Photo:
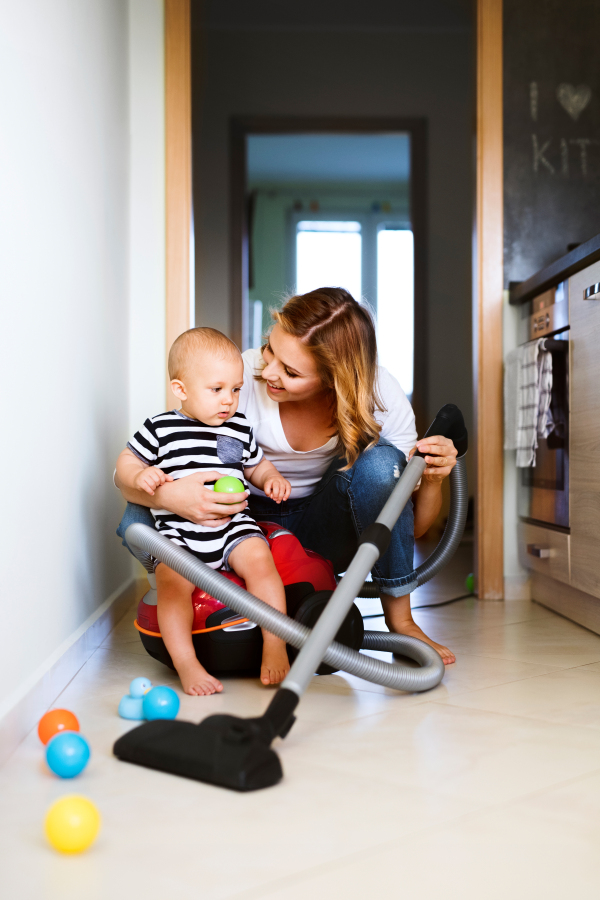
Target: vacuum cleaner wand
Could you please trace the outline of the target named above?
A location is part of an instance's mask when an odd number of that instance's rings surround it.
[[[401,477],[375,522],[364,530],[361,536],[358,549],[350,565],[319,618],[318,623],[301,649],[290,671],[281,686],[281,690],[287,690],[301,697],[322,660],[326,650],[333,639],[374,565],[387,549],[391,538],[391,530],[411,496],[426,467],[425,459],[415,454],[408,462]]]

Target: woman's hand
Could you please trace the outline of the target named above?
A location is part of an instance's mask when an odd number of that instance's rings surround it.
[[[449,475],[456,463],[457,450],[451,440],[441,436],[432,436],[419,441],[409,454],[409,458],[413,456],[417,449],[424,454],[427,466],[423,474],[420,489],[413,494],[414,508],[414,533],[417,538],[425,534],[438,516],[442,503],[441,483]]]
[[[194,523],[210,527],[220,527],[228,523],[233,515],[244,510],[247,505],[247,490],[235,494],[217,493],[205,487],[205,482],[217,481],[224,474],[214,471],[202,471],[186,477],[154,486],[154,492],[150,493],[145,486],[141,488],[135,483],[141,472],[147,472],[150,467],[145,466],[128,448],[121,453],[117,462],[115,484],[127,501],[154,509],[165,509]]]
[[[410,451],[409,458],[413,456],[417,449],[424,455],[427,466],[422,477],[423,481],[433,484],[439,484],[449,476],[456,463],[457,450],[450,439],[440,436],[431,436],[418,442],[415,448]]]
[[[209,527],[222,527],[230,521],[232,516],[246,508],[248,491],[236,493],[217,493],[205,486],[205,482],[216,481],[224,474],[213,471],[203,471],[176,480],[157,489],[154,497],[168,510],[194,523]]]

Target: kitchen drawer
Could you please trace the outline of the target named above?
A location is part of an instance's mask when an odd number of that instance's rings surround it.
[[[530,524],[521,522],[519,526],[519,551],[521,563],[525,567],[565,583],[570,584],[570,535]]]

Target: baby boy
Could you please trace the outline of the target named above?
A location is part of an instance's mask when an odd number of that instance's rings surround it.
[[[291,485],[265,457],[255,441],[252,429],[244,415],[237,412],[239,393],[243,383],[243,361],[237,346],[223,334],[211,328],[194,328],[179,336],[170,349],[168,365],[173,393],[181,402],[181,410],[173,410],[148,419],[128,444],[128,451],[121,455],[117,472],[122,482],[152,495],[160,485],[202,470],[245,478],[277,502],[288,499]],[[210,527],[193,523],[163,509],[152,510],[157,530],[213,568],[231,569],[245,580],[248,591],[282,612],[286,611],[284,587],[277,571],[267,542],[255,521],[246,512],[236,513],[224,526]],[[205,670],[196,657],[191,635],[193,611],[191,600],[194,585],[162,563],[158,563],[156,570],[159,628],[185,691],[194,695],[211,694],[222,690],[222,684]],[[282,681],[290,667],[284,641],[263,630],[262,683],[271,685]]]

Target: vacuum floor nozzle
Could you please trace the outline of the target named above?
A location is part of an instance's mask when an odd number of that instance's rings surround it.
[[[170,720],[156,720],[145,723],[122,736],[114,745],[114,753],[119,759],[154,769],[243,792],[260,789],[274,785],[282,779],[283,772],[279,758],[269,745],[273,732],[265,731],[262,718],[246,719],[229,715],[212,715],[196,725],[190,722]]]

